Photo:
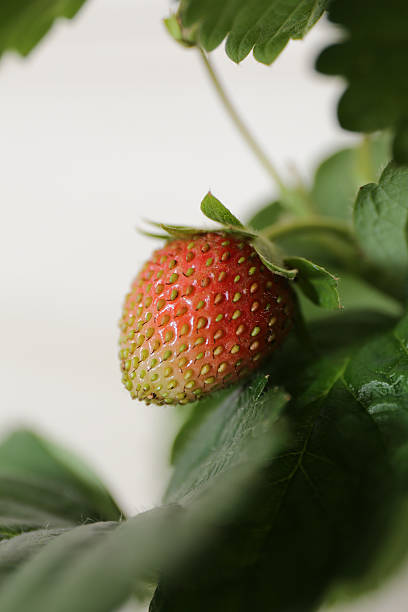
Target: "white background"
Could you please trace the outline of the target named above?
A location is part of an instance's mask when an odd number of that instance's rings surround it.
[[[200,223],[198,204],[208,188],[243,218],[254,205],[271,196],[273,185],[241,142],[210,87],[196,52],[180,48],[167,36],[160,21],[170,8],[165,0],[91,0],[73,22],[60,23],[27,60],[8,55],[0,65],[0,260],[1,280],[0,323],[1,395],[0,434],[20,424],[30,425],[75,450],[96,467],[127,511],[132,514],[158,504],[170,470],[166,467],[170,440],[177,426],[171,409],[133,403],[121,386],[117,360],[117,326],[122,300],[134,274],[153,244],[134,231],[143,216],[176,223]],[[249,58],[237,67],[219,50],[212,56],[237,105],[283,174],[290,177],[294,165],[307,180],[319,158],[337,146],[354,140],[337,126],[334,108],[342,83],[317,75],[312,69],[316,54],[334,34],[323,22],[302,42],[292,43],[274,65],[268,68]],[[352,609],[366,611],[405,610],[394,589]]]

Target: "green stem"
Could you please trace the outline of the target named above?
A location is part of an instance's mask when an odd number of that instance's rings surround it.
[[[218,77],[207,55],[203,49],[199,48],[200,55],[209,77],[223,104],[226,110],[242,137],[245,141],[263,167],[276,183],[282,194],[286,194],[288,190],[285,185],[277,170],[247,127],[243,121],[232,103]]]
[[[278,223],[267,227],[260,232],[263,236],[272,240],[288,234],[310,232],[322,232],[335,234],[350,243],[355,242],[353,234],[348,224],[338,220],[323,217],[313,216],[303,219],[297,219],[284,223]]]
[[[375,170],[373,162],[372,153],[372,141],[370,135],[365,134],[362,139],[360,146],[357,148],[358,162],[359,168],[361,175],[361,182],[366,183],[375,182]]]

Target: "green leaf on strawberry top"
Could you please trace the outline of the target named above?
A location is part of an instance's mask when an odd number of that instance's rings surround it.
[[[206,217],[225,226],[243,229],[244,227],[242,223],[210,192],[208,192],[201,202],[201,210]]]
[[[297,270],[288,268],[284,266],[281,254],[274,244],[261,236],[259,236],[251,243],[263,263],[269,270],[292,281],[297,276]]]
[[[321,307],[328,309],[336,309],[340,308],[340,298],[338,290],[338,279],[324,268],[302,257],[285,256],[284,261],[286,265],[297,270],[296,281],[301,290],[312,302]]]

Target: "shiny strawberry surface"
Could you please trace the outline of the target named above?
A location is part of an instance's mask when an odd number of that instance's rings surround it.
[[[280,344],[290,328],[293,314],[293,302],[292,293],[287,280],[269,271],[262,263],[255,251],[246,241],[231,235],[208,233],[184,239],[174,239],[155,252],[136,277],[126,298],[121,321],[120,354],[123,382],[133,398],[160,404],[186,403],[195,400],[204,394],[235,382],[257,367],[261,360]]]

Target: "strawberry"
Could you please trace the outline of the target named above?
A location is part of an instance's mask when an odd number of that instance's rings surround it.
[[[124,385],[130,391],[131,397],[159,404],[187,403],[239,379],[258,366],[261,360],[280,344],[291,326],[294,304],[289,282],[266,268],[247,239],[238,234],[208,233],[173,239],[153,254],[140,271],[126,297],[121,321],[120,354]]]

